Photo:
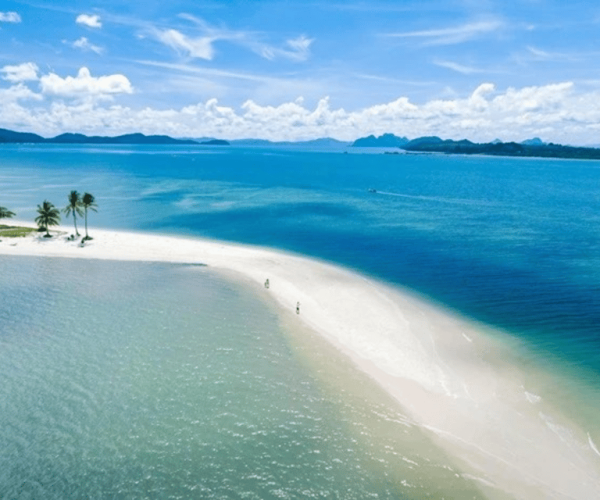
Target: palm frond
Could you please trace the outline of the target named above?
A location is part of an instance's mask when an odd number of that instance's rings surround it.
[[[5,218],[10,218],[16,215],[15,214],[15,213],[11,211],[4,207],[1,207],[0,205],[0,219]]]

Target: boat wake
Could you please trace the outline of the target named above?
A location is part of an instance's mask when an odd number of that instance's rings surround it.
[[[450,198],[415,195],[404,194],[375,190],[377,189],[369,188],[368,193],[404,198],[425,201],[429,201],[452,204],[465,205],[483,205],[487,206],[495,204],[489,201],[472,199]]]

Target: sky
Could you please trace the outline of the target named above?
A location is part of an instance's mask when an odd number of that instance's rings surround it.
[[[348,141],[371,134],[392,133],[410,138],[431,135],[454,139],[519,141],[535,137],[563,144],[600,145],[600,3],[589,0],[339,0],[301,0],[103,0],[97,3],[86,0],[0,0],[0,127],[50,137],[65,132],[110,136],[136,132],[196,138],[303,140],[325,137]]]

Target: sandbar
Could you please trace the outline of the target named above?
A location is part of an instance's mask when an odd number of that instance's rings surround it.
[[[481,326],[427,301],[413,293],[332,264],[282,251],[197,238],[97,229],[89,230],[94,239],[84,244],[66,238],[73,231],[66,227],[51,231],[54,238],[44,238],[41,232],[20,238],[1,238],[0,255],[166,262],[205,266],[248,283],[277,304],[285,314],[292,314],[304,325],[321,335],[339,349],[394,398],[411,417],[414,423],[429,432],[437,444],[456,457],[464,467],[464,473],[484,486],[490,497],[539,498],[600,498],[600,456],[597,444],[600,439],[587,429],[582,429],[545,403],[544,398],[524,385],[520,368],[502,362],[503,343],[482,332]]]

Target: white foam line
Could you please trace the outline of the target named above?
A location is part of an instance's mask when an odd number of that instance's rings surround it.
[[[542,399],[539,395],[525,391],[524,393],[526,398],[531,404],[535,404],[539,403]]]
[[[404,198],[420,200],[427,201],[432,201],[442,203],[465,205],[490,205],[490,203],[484,201],[469,199],[459,199],[438,197],[434,197],[418,195],[411,195],[399,193],[395,193],[377,190],[374,194]]]
[[[599,456],[600,456],[600,452],[593,441],[588,431],[587,435],[589,444],[593,451]]]
[[[489,487],[498,489],[498,486],[490,481],[483,478],[466,473],[464,473],[460,475],[466,479],[469,479],[475,481],[477,481]]]

